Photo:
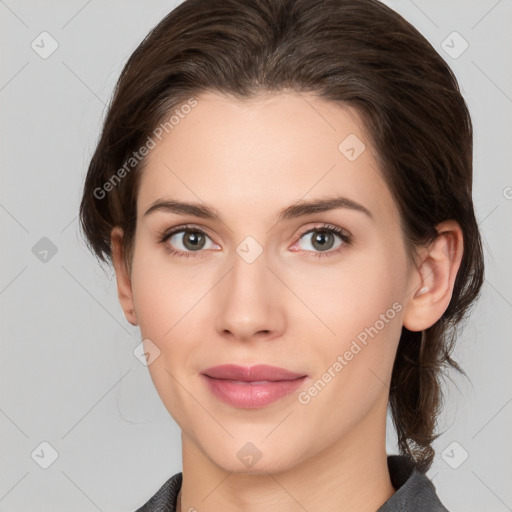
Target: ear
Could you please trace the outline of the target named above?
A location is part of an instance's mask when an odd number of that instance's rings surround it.
[[[445,312],[451,300],[456,276],[462,259],[463,249],[463,236],[461,228],[456,221],[449,220],[439,224],[436,228],[438,235],[434,241],[427,247],[420,250],[418,254],[419,260],[411,276],[409,290],[412,290],[407,299],[403,317],[403,325],[410,331],[422,331],[432,326]]]
[[[135,310],[133,299],[130,273],[127,266],[123,252],[123,247],[122,245],[124,233],[120,227],[116,226],[111,230],[111,241],[112,261],[115,269],[118,292],[118,297],[126,318],[133,326],[138,325],[138,321]]]

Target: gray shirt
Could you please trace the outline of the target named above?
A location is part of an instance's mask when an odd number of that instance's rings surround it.
[[[411,461],[404,456],[388,456],[388,466],[392,484],[396,491],[394,495],[375,512],[448,512],[438,499],[433,485],[425,474],[418,472]],[[182,483],[182,473],[180,472],[168,479],[156,493],[142,506],[135,512],[175,512],[178,494]]]

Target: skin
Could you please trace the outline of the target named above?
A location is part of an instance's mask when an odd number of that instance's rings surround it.
[[[160,353],[148,367],[161,400],[182,431],[183,479],[180,509],[220,512],[374,511],[394,494],[387,467],[385,445],[386,414],[391,371],[402,326],[420,331],[436,323],[448,305],[462,254],[462,234],[457,222],[447,221],[437,227],[441,234],[431,246],[418,248],[415,262],[408,259],[396,206],[378,168],[375,152],[355,111],[303,93],[286,92],[242,102],[213,92],[198,96],[198,104],[150,153],[142,176],[137,203],[137,225],[131,269],[125,264],[121,246],[123,232],[118,226],[112,230],[112,249],[120,302],[129,322],[140,327],[146,350]],[[228,405],[211,394],[199,374],[208,367],[229,362],[243,365],[270,364],[309,375],[299,390],[263,408],[249,410]],[[371,326],[397,302],[401,309],[308,404],[301,404],[296,397],[317,382],[365,328]],[[373,217],[346,207],[277,222],[278,212],[291,204],[340,194],[366,207]],[[213,205],[222,221],[162,211],[143,214],[160,197]],[[185,243],[186,231],[160,243],[158,232],[187,223],[207,234],[203,248],[195,252]],[[312,243],[315,233],[301,234],[321,223],[336,225],[352,235],[349,245],[333,234],[325,253]],[[350,134],[355,134],[367,147],[355,161],[349,161],[337,146]],[[249,264],[235,250],[248,235],[255,239],[264,252]],[[236,454],[250,441],[262,455],[252,468],[243,464]],[[177,257],[165,251],[165,245],[194,254],[190,257]]]

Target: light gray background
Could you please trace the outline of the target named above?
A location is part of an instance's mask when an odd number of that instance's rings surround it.
[[[114,273],[105,274],[79,238],[77,216],[82,183],[99,132],[107,103],[124,62],[153,25],[178,3],[165,1],[75,0],[70,1],[0,0],[0,67],[1,151],[0,224],[2,233],[0,279],[1,342],[0,359],[0,512],[53,511],[132,511],[146,501],[168,477],[181,470],[180,431],[161,403],[146,369],[132,353],[140,341],[138,329],[127,323],[118,302]],[[447,407],[439,422],[445,433],[436,441],[437,456],[429,475],[450,512],[512,511],[512,428],[511,343],[512,281],[508,266],[512,260],[512,176],[511,169],[512,143],[511,0],[445,1],[395,0],[386,2],[419,29],[454,69],[471,110],[475,128],[475,204],[484,239],[487,271],[481,299],[460,340],[456,353],[470,377],[470,382],[456,375],[448,386]],[[43,30],[49,32],[60,46],[45,60],[30,47]],[[440,45],[455,30],[470,44],[463,54],[454,59]],[[58,250],[44,262],[36,254],[46,236]],[[39,466],[50,461],[51,449],[41,442],[48,442],[59,456],[46,470]],[[445,42],[458,51],[462,42],[452,37]],[[393,451],[394,437],[390,431],[388,451]]]

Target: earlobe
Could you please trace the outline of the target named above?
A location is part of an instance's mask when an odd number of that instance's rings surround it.
[[[450,220],[437,225],[438,237],[421,253],[420,260],[410,281],[412,291],[406,301],[406,306],[404,310],[403,323],[406,328],[412,331],[423,331],[436,323],[446,310],[451,300],[456,276],[462,259],[463,247],[463,237],[461,228],[457,222]]]
[[[111,243],[112,261],[114,266],[116,277],[118,293],[118,297],[126,318],[131,325],[138,326],[138,321],[134,306],[130,274],[127,267],[123,252],[123,240],[124,232],[118,225],[111,230]]]

